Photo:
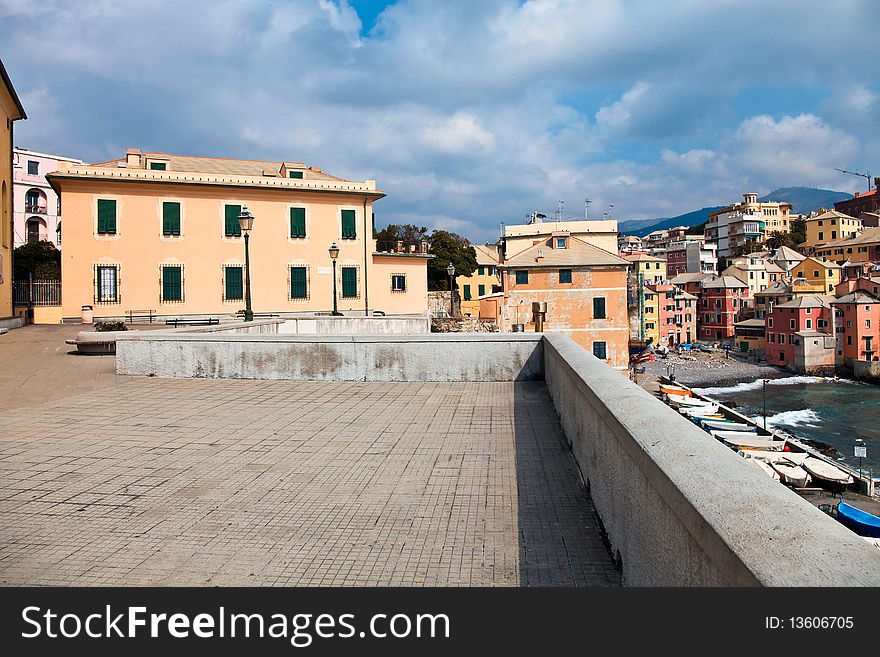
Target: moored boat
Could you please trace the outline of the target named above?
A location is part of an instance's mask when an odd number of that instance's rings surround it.
[[[773,479],[778,481],[780,479],[780,475],[764,461],[757,459],[746,457],[746,461],[750,466],[763,472]]]
[[[785,443],[785,440],[775,440],[757,437],[755,434],[745,432],[723,431],[711,431],[712,435],[726,443],[740,448],[759,449],[773,451],[781,451]]]
[[[850,474],[826,461],[810,456],[803,460],[803,467],[813,478],[836,484],[847,485],[853,483],[853,478]]]
[[[679,396],[690,397],[693,393],[689,390],[677,386],[669,385],[660,385],[660,392],[663,394],[673,394]]]
[[[713,402],[695,398],[696,397],[690,397],[672,394],[668,394],[667,398],[671,404],[682,406],[696,406],[711,405]]]
[[[800,488],[805,487],[810,481],[810,475],[800,466],[790,462],[781,459],[777,461],[771,461],[769,466],[777,472],[784,483]]]
[[[717,414],[718,408],[717,404],[713,404],[708,406],[690,407],[680,407],[679,412],[684,415],[692,417],[697,417]]]
[[[837,519],[843,524],[848,527],[861,536],[874,537],[880,538],[880,517],[874,515],[848,504],[841,500],[837,506]]]
[[[703,425],[712,429],[727,431],[738,431],[756,433],[757,429],[747,424],[728,421],[706,420]]]

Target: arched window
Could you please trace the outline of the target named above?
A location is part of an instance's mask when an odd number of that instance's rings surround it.
[[[26,224],[26,238],[28,243],[34,243],[46,238],[46,225],[44,220],[38,217],[30,217]]]
[[[25,211],[28,213],[46,213],[46,195],[42,190],[36,189],[31,189],[26,193],[25,206]]]

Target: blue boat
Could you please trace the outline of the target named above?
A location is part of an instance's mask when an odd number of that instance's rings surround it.
[[[842,501],[837,504],[837,520],[861,536],[876,537],[880,538],[880,517],[861,510]]]

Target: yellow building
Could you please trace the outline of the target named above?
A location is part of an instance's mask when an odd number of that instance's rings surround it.
[[[498,261],[497,247],[493,244],[472,246],[476,253],[477,269],[469,276],[459,276],[455,278],[461,301],[461,311],[463,315],[469,315],[473,317],[479,317],[479,298],[486,294],[490,294],[496,291],[500,291],[501,281],[497,271]]]
[[[825,245],[833,241],[855,237],[863,228],[861,220],[833,210],[829,210],[814,217],[805,218],[806,240],[801,246],[806,249],[812,250]]]
[[[644,306],[643,325],[644,339],[651,341],[651,345],[660,345],[660,302],[665,303],[665,294],[655,292],[649,288],[645,287],[643,291],[644,297]]]
[[[841,264],[847,261],[854,263],[876,262],[880,261],[880,227],[869,227],[863,229],[859,235],[830,242],[816,249],[815,256],[828,259]]]
[[[841,267],[834,262],[822,260],[814,257],[808,257],[792,269],[792,292],[800,293],[823,294],[833,293],[835,287],[841,280]]]
[[[332,310],[334,271],[339,311],[348,314],[419,314],[427,311],[427,249],[425,244],[399,244],[377,253],[372,224],[372,204],[385,195],[372,180],[358,182],[341,179],[299,162],[277,162],[181,156],[129,149],[125,158],[93,165],[79,165],[63,162],[59,171],[46,177],[60,195],[64,209],[62,275],[62,308],[65,319],[78,318],[84,305],[94,306],[94,317],[123,317],[130,311],[153,311],[157,316],[230,315],[245,309],[245,245],[237,217],[245,206],[256,219],[249,234],[252,307],[255,313],[312,313]],[[335,243],[340,251],[334,265],[328,250]]]
[[[3,117],[0,121],[0,205],[0,220],[2,224],[0,228],[0,321],[13,316],[13,298],[12,291],[13,277],[12,262],[13,240],[13,200],[12,177],[13,126],[15,121],[27,118],[24,110],[2,62],[0,60],[0,109]]]
[[[658,257],[645,254],[629,254],[621,256],[634,265],[634,269],[631,274],[637,276],[641,274],[645,284],[659,283],[667,280],[667,264],[665,259]]]

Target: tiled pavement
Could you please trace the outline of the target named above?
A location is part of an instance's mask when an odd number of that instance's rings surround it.
[[[52,585],[453,585],[480,586],[537,585],[617,585],[618,577],[600,538],[595,520],[543,383],[405,384],[190,380],[116,377],[109,358],[92,359],[22,348],[0,341],[0,372],[14,365],[43,373],[38,376],[0,376],[0,398],[20,400],[0,415],[0,583]],[[33,390],[53,385],[53,372],[67,383],[64,394],[50,395],[48,402],[22,400],[22,380]],[[63,338],[60,327],[40,338],[48,343]],[[5,338],[28,339],[28,328],[10,332]],[[84,368],[79,392],[74,378],[78,367]]]

